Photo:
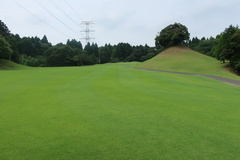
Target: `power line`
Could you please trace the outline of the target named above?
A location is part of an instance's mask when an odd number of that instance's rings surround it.
[[[78,32],[75,31],[62,21],[56,16],[51,12],[43,5],[38,1],[36,0],[34,0],[39,6],[45,10],[53,17],[67,28],[76,34],[77,33],[78,35]]]
[[[75,15],[77,15],[79,19],[82,19],[80,15],[79,16],[78,12],[75,12],[77,11],[72,8],[74,7],[70,7],[72,6],[65,0],[62,0],[65,2]]]
[[[70,36],[69,36],[64,33],[60,31],[54,27],[50,25],[40,18],[34,14],[25,7],[19,3],[17,1],[13,0],[13,2],[22,8],[30,14],[36,18],[40,21],[47,25],[47,26],[51,28],[57,32],[61,34],[70,38]]]
[[[50,4],[51,2],[53,6],[61,12],[67,17],[74,23],[78,26],[80,25],[73,19],[62,9],[53,1],[49,0]]]

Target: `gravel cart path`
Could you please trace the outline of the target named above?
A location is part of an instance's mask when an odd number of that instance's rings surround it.
[[[139,68],[127,67],[129,68],[141,70],[153,71],[158,72],[173,73],[177,74],[192,75],[201,76],[213,79],[227,83],[232,85],[239,86],[240,86],[240,81],[226,78],[221,77],[212,75],[199,74],[193,73],[178,72],[170,71],[157,70],[149,69],[145,69]]]

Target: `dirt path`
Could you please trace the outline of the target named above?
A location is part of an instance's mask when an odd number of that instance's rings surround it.
[[[129,68],[141,70],[153,71],[158,72],[173,73],[177,74],[192,75],[201,76],[213,79],[227,83],[232,85],[239,86],[240,86],[240,81],[226,78],[221,77],[212,75],[199,74],[193,73],[178,72],[170,71],[157,70],[149,69],[145,69],[139,68],[127,67]]]

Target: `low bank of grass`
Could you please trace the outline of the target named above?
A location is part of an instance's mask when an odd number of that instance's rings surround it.
[[[121,63],[81,67],[41,68],[26,70],[17,70],[1,71],[0,86],[0,159],[9,160],[15,159],[34,160],[77,160],[81,159],[96,160],[113,160],[134,159],[138,160],[155,159],[188,159],[235,160],[239,159],[240,141],[240,113],[239,100],[240,87],[233,86],[203,77],[154,72],[126,68],[126,66],[135,66],[136,64]]]
[[[31,68],[23,65],[17,64],[11,61],[3,59],[0,59],[0,70],[15,70],[24,69],[28,69]]]
[[[227,63],[224,64],[214,58],[201,54],[190,49],[186,47],[180,46],[175,46],[177,47],[172,47],[167,49],[158,55],[151,59],[143,63],[138,66],[139,68],[152,69],[158,70],[175,71],[181,72],[196,73],[203,74],[220,76],[224,77],[229,78],[240,80],[240,77],[235,74],[231,69]]]

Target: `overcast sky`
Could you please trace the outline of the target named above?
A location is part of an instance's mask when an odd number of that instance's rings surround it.
[[[92,42],[96,42],[100,47],[106,43],[117,44],[120,42],[127,42],[133,45],[143,45],[147,44],[154,47],[154,39],[161,30],[170,24],[177,22],[183,24],[188,28],[191,38],[196,36],[200,38],[205,37],[215,36],[220,33],[231,24],[235,26],[239,24],[240,4],[240,0],[0,0],[0,19],[6,24],[13,34],[19,34],[21,37],[26,36],[37,36],[41,38],[45,35],[52,44],[62,43],[66,43],[67,39],[72,39],[81,40],[84,45],[86,43],[81,39],[85,35],[80,31],[85,29],[80,25],[82,21],[92,21],[95,23],[90,29],[96,31],[89,36],[96,38]]]

